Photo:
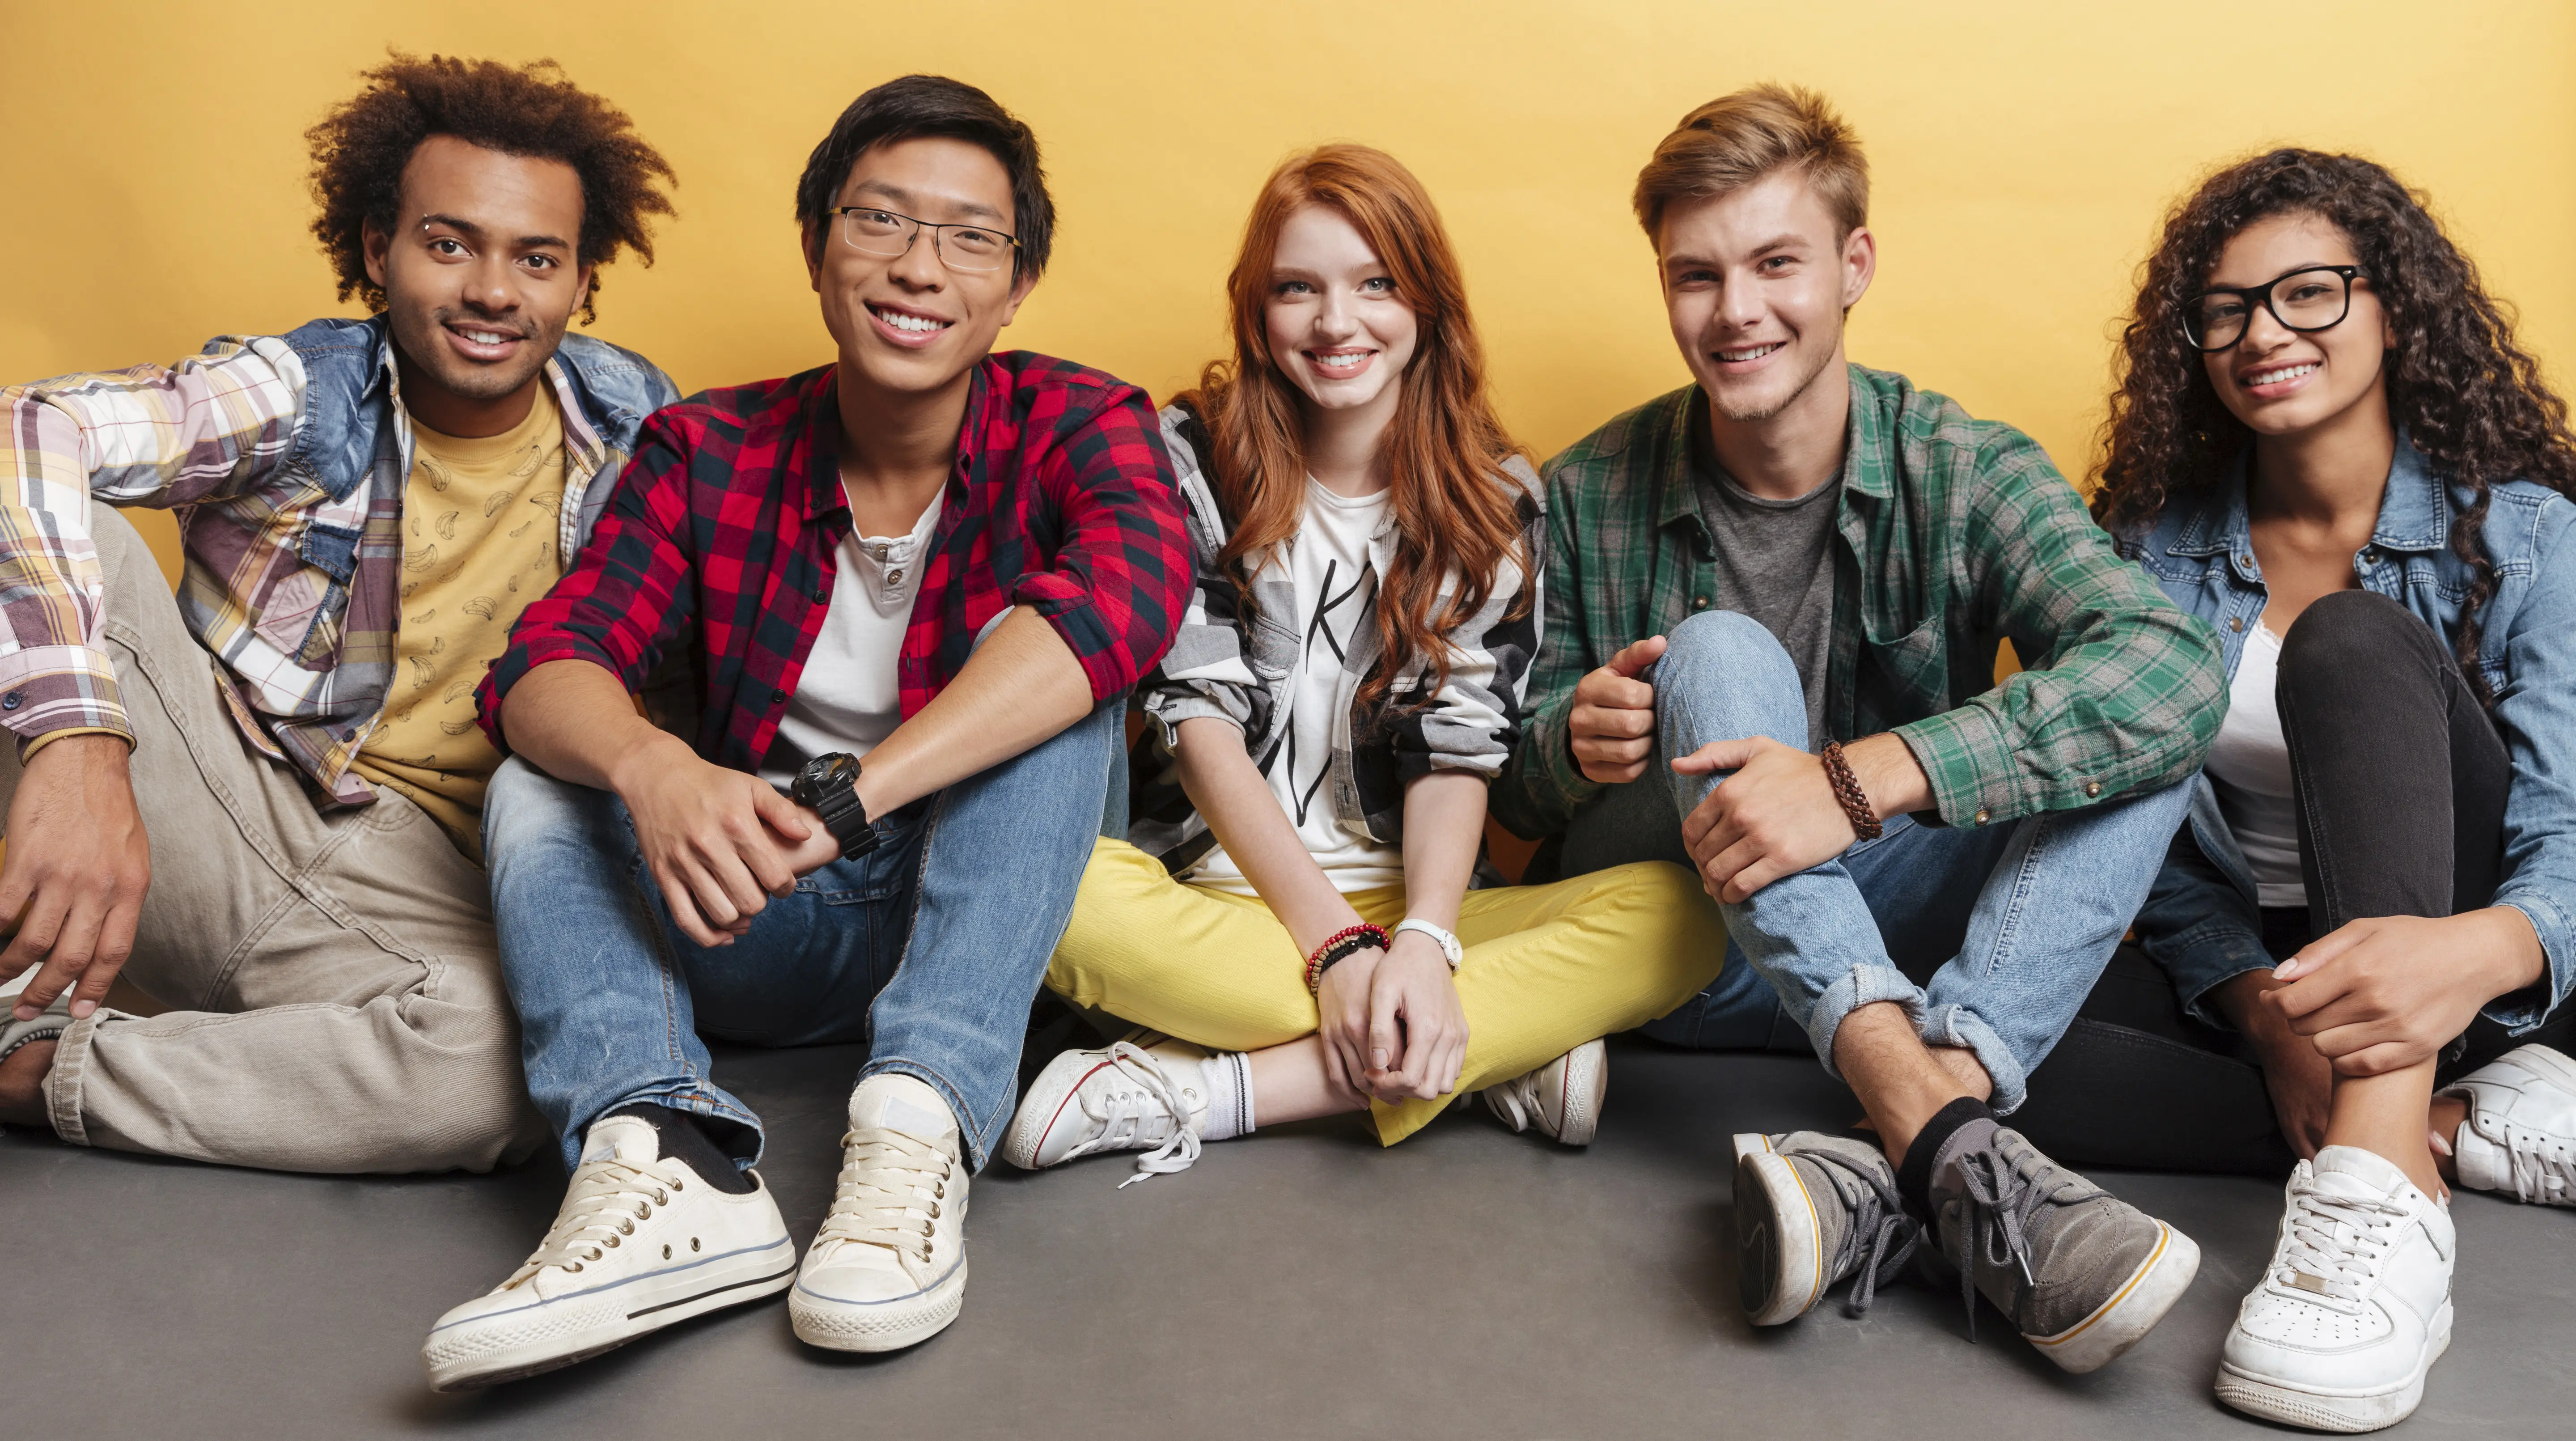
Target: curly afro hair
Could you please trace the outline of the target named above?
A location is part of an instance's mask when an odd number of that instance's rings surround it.
[[[519,66],[433,55],[423,59],[395,52],[384,65],[362,73],[367,86],[306,132],[312,155],[311,185],[320,209],[311,228],[336,271],[338,295],[381,311],[387,296],[367,275],[363,232],[370,221],[389,233],[397,224],[401,175],[419,143],[441,133],[510,155],[563,161],[578,171],[585,199],[576,260],[594,271],[583,323],[596,320],[597,269],[626,249],[653,263],[649,218],[676,213],[660,183],[677,181],[667,161],[636,134],[629,116],[604,99],[575,87],[552,59]]]

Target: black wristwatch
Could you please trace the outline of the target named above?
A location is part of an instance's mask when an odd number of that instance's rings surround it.
[[[842,751],[814,757],[799,770],[790,788],[790,799],[817,812],[834,838],[839,842],[841,859],[852,859],[878,848],[883,838],[871,823],[854,787],[861,772],[860,758]]]

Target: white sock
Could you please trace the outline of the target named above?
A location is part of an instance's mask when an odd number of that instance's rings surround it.
[[[1213,1052],[1201,1062],[1210,1097],[1205,1128],[1201,1140],[1211,1142],[1232,1139],[1255,1131],[1253,1086],[1245,1052]]]

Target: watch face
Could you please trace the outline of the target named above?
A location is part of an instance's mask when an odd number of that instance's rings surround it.
[[[846,753],[833,753],[811,759],[798,773],[793,791],[798,802],[810,807],[817,804],[822,796],[844,785],[854,783],[861,770],[858,759]]]

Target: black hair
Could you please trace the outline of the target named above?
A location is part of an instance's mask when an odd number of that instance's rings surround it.
[[[825,229],[834,201],[859,157],[872,146],[925,137],[956,138],[985,148],[1002,165],[1011,183],[1016,248],[1014,278],[1041,275],[1050,254],[1054,213],[1033,131],[979,88],[945,77],[913,74],[880,84],[859,95],[842,113],[811,154],[796,189],[796,218],[811,240]]]

